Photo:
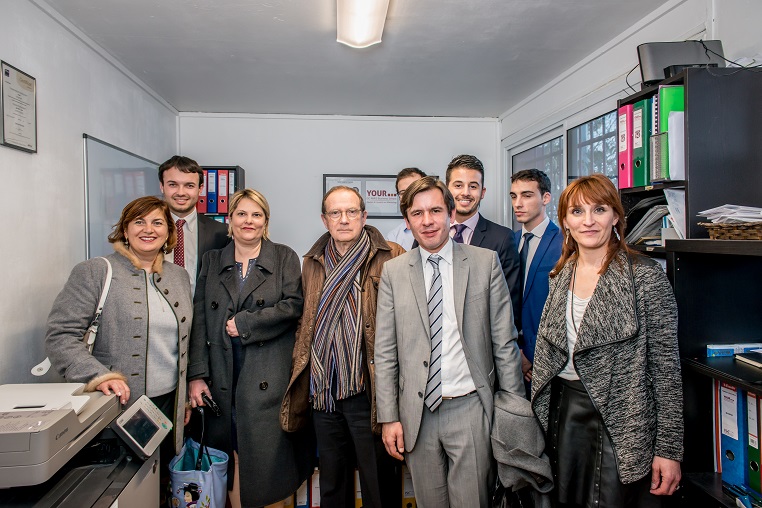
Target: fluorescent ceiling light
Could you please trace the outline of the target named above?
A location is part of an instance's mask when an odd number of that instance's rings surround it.
[[[337,0],[337,41],[354,48],[364,48],[381,42],[382,33],[389,4],[389,0]]]

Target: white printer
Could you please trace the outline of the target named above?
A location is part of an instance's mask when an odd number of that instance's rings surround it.
[[[36,383],[32,384],[12,384],[0,385],[0,488],[5,488],[40,484],[49,479],[65,464],[118,416],[121,410],[119,402],[115,395],[107,396],[100,392],[83,392],[84,385],[79,383]]]

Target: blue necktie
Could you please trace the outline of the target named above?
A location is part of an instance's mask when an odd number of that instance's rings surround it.
[[[532,232],[527,232],[523,234],[524,241],[520,253],[520,262],[521,284],[521,294],[523,299],[523,291],[524,289],[527,270],[527,263],[529,251],[529,242],[534,236]]]
[[[442,336],[442,305],[442,283],[439,265],[440,256],[433,254],[427,259],[432,266],[434,271],[428,300],[428,306],[431,342],[431,351],[429,365],[429,374],[424,401],[427,407],[433,412],[441,404],[442,398],[441,373]]]

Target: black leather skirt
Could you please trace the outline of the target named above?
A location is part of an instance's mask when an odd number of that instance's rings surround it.
[[[557,377],[552,380],[549,418],[548,451],[554,475],[555,487],[552,494],[553,506],[560,508],[661,508],[661,497],[650,494],[650,475],[631,484],[623,484],[619,478],[615,455],[606,429],[581,381],[570,381]]]

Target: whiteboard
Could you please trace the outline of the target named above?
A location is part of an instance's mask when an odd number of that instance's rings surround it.
[[[107,239],[118,220],[125,205],[136,198],[148,195],[162,197],[159,186],[158,175],[159,164],[88,135],[84,134],[85,185],[86,243],[86,258],[109,255],[113,250]]]

